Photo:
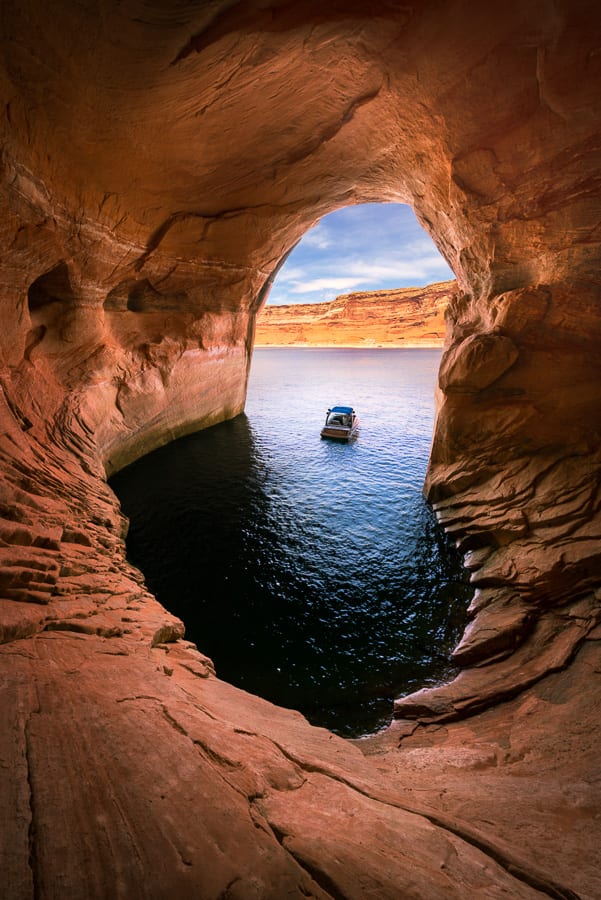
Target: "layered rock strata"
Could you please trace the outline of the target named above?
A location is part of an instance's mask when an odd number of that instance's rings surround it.
[[[442,346],[446,330],[445,311],[455,291],[455,282],[449,281],[430,285],[426,287],[353,293],[339,296],[333,301],[314,304],[280,305],[266,306],[258,316],[255,331],[255,345],[259,346],[436,347]]]
[[[476,590],[470,609],[473,618],[453,656],[465,669],[450,686],[396,701],[396,716],[453,717],[516,694],[548,672],[566,667],[584,638],[599,622],[601,559],[601,406],[599,352],[601,327],[596,308],[597,288],[582,284],[575,290],[542,286],[502,293],[478,309],[469,297],[458,298],[449,311],[453,326],[439,372],[439,406],[426,489],[440,523],[457,539]],[[576,316],[585,327],[577,333],[572,326]],[[568,317],[561,302],[571,305]]]
[[[0,713],[0,850],[7,898],[195,897],[203,900],[298,897],[598,897],[601,888],[596,860],[599,837],[600,440],[599,151],[599,29],[596,5],[580,0],[479,6],[466,2],[399,4],[253,2],[172,4],[159,1],[20,3],[7,0],[1,13],[2,159],[0,294],[3,327],[0,333]],[[393,725],[378,738],[351,744],[219,681],[209,660],[183,639],[183,625],[157,604],[125,558],[124,524],[105,474],[178,434],[233,416],[243,408],[255,318],[284,255],[320,216],[345,204],[376,200],[410,202],[457,275],[439,381],[438,414],[426,489],[441,522],[456,537],[477,588],[470,625],[455,654],[462,673],[452,684],[398,700]]]

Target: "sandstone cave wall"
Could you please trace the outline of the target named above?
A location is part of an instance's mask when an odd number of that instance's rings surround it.
[[[3,733],[3,754],[14,763],[2,802],[20,811],[6,845],[16,896],[57,896],[57,885],[88,863],[95,896],[102,896],[112,851],[93,842],[58,847],[52,816],[65,802],[44,773],[60,764],[49,735],[72,672],[86,672],[75,690],[83,739],[110,732],[124,747],[133,736],[122,704],[134,703],[140,735],[161,734],[163,751],[140,781],[132,757],[123,770],[137,788],[118,802],[130,815],[117,858],[127,859],[130,833],[138,835],[145,860],[157,858],[173,819],[155,811],[158,831],[147,836],[147,802],[176,741],[188,766],[168,787],[182,802],[199,745],[209,746],[203,768],[219,799],[229,790],[223,771],[239,773],[258,824],[252,826],[237,781],[224,828],[218,817],[206,824],[236,854],[240,847],[303,894],[353,896],[356,852],[368,833],[359,829],[338,872],[315,836],[330,834],[325,810],[355,781],[332,762],[320,737],[298,724],[302,753],[272,731],[279,714],[226,691],[198,652],[181,642],[183,627],[154,602],[124,558],[123,522],[104,475],[172,437],[234,415],[243,408],[256,313],[285,254],[320,216],[342,205],[364,201],[409,201],[456,273],[459,291],[450,308],[427,490],[441,521],[457,540],[477,587],[471,623],[455,655],[463,671],[452,684],[397,701],[396,717],[416,722],[472,715],[568,667],[582,646],[591,655],[600,601],[600,494],[599,95],[600,37],[596,3],[543,0],[477,6],[467,1],[359,4],[356,0],[174,4],[154,0],[2,4],[0,62],[1,108],[0,330],[0,572],[4,681],[11,724]],[[461,867],[442,875],[439,852],[430,855],[443,821],[435,810],[409,841],[408,854],[425,840],[418,896],[461,896],[482,886],[481,848],[494,844],[487,880],[517,895],[571,896],[553,883],[561,839],[534,870],[524,862],[514,838],[486,842],[466,828],[445,849],[461,841]],[[395,895],[381,868],[380,795],[370,780],[355,811],[369,807],[374,856],[365,862],[382,897]],[[237,875],[224,861],[202,885],[203,896],[248,896],[256,868]],[[83,694],[101,701],[93,672],[121,672],[96,732]],[[164,894],[175,871],[184,896],[200,884],[180,851],[158,876]],[[396,798],[389,814],[397,836],[409,834],[409,815]],[[206,726],[201,691],[191,679],[209,679],[214,704]],[[93,833],[96,805],[68,833]],[[250,737],[258,756],[251,775],[242,763]],[[140,661],[155,694],[149,699],[138,679]],[[300,807],[290,803],[291,783],[302,788]],[[74,773],[67,778],[75,796],[83,796]],[[73,879],[63,896],[83,896]],[[191,816],[200,846],[207,833]],[[227,723],[217,723],[227,694]],[[70,865],[52,868],[65,852]]]
[[[599,396],[598,78],[597,36],[587,3],[515,3],[475,13],[470,4],[376,5],[368,16],[351,0],[322,9],[317,3],[194,7],[174,19],[162,4],[146,3],[144,15],[133,16],[128,5],[81,7],[66,1],[36,10],[34,30],[23,7],[9,2],[3,11],[2,82],[4,90],[1,290],[5,325],[0,342],[4,391],[17,416],[47,433],[50,424],[69,415],[87,435],[109,473],[166,440],[237,414],[243,409],[256,313],[287,250],[320,215],[343,204],[369,200],[409,201],[457,273],[458,296],[450,306],[427,491],[443,521],[471,555],[480,621],[456,657],[464,663],[512,652],[550,607],[591,590],[598,572]],[[65,40],[75,32],[91,35],[87,43]]]
[[[473,329],[488,327],[485,308],[499,292],[543,284],[557,287],[558,317],[595,317],[598,241],[596,34],[590,26],[592,4],[514,3],[476,13],[468,3],[422,3],[402,9],[377,3],[366,18],[360,3],[338,1],[325,11],[318,4],[222,7],[203,4],[174,19],[161,3],[147,3],[138,17],[126,5],[81,7],[67,1],[36,9],[32,27],[29,7],[9,2],[3,9],[2,85],[4,90],[3,143],[3,285],[6,326],[1,339],[5,368],[43,369],[67,388],[92,387],[85,405],[103,448],[117,466],[180,430],[200,426],[242,409],[254,314],[282,256],[319,216],[338,206],[363,200],[409,201],[455,270],[461,291],[472,297]],[[193,390],[187,403],[179,389],[197,367],[207,398]],[[208,355],[228,356],[226,364],[209,365]],[[86,43],[67,39],[78,33],[90,35]],[[592,343],[597,332],[582,329]]]

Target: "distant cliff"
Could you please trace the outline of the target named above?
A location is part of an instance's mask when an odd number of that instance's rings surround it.
[[[444,310],[456,288],[456,281],[445,281],[426,286],[340,295],[333,301],[315,304],[296,304],[264,307],[257,320],[255,344],[261,346],[337,346],[416,347],[442,346],[445,334]]]

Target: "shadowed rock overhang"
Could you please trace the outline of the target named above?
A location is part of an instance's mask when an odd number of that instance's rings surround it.
[[[173,0],[7,2],[1,7],[2,158],[0,286],[0,525],[1,855],[8,898],[170,897],[227,898],[336,897],[598,897],[598,741],[601,537],[599,220],[601,39],[597,3],[510,0],[496,8],[464,2],[350,2],[177,2]],[[105,475],[177,436],[233,416],[243,410],[256,316],[280,262],[308,228],[333,208],[369,200],[409,202],[456,274],[459,289],[449,308],[427,492],[442,525],[455,536],[477,588],[469,627],[454,654],[462,672],[452,684],[397,700],[392,728],[373,740],[353,745],[217,680],[210,661],[183,639],[183,625],[159,606],[125,558],[123,521]]]

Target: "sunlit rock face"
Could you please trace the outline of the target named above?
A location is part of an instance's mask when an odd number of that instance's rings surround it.
[[[302,3],[28,2],[2,6],[2,92],[0,495],[1,836],[4,894],[12,898],[171,897],[224,898],[339,897],[598,897],[598,764],[600,528],[599,36],[597,5],[585,2],[427,3]],[[449,309],[427,492],[443,525],[456,536],[477,585],[473,619],[455,655],[463,670],[452,685],[397,701],[395,722],[384,736],[356,747],[218,681],[203,654],[182,640],[183,626],[155,602],[124,558],[123,521],[104,479],[109,472],[175,436],[234,415],[243,408],[255,316],[286,253],[320,216],[344,204],[381,200],[409,202],[457,274],[458,292]]]
[[[451,299],[456,293],[455,281],[446,281],[419,288],[406,288],[368,292],[358,292],[337,296],[334,301],[308,304],[275,305],[264,307],[257,319],[254,344],[274,346],[417,347],[441,347],[446,332],[445,313]]]

